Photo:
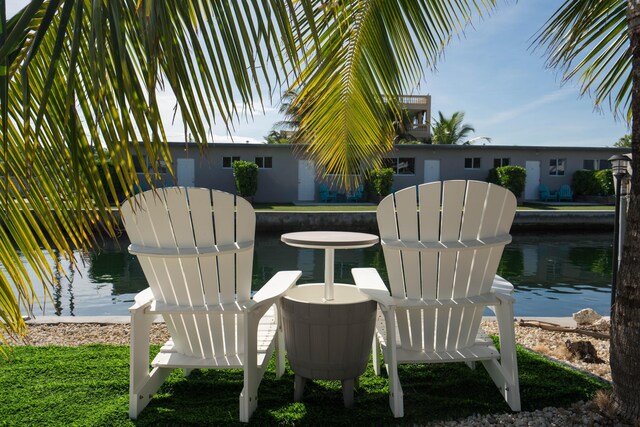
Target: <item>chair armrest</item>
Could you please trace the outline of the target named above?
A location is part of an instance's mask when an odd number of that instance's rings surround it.
[[[499,275],[495,275],[493,283],[492,282],[491,292],[498,294],[511,295],[514,288],[513,284],[508,281]]]
[[[515,302],[515,298],[512,296],[513,288],[514,290],[513,284],[508,281],[500,276],[496,275],[493,282],[491,290],[500,301],[502,303],[509,303],[511,304]]]
[[[256,304],[250,308],[254,309],[262,305],[266,304],[270,305],[274,301],[280,297],[297,282],[301,275],[301,271],[279,271],[259,290],[253,295],[253,300]]]
[[[134,313],[141,310],[143,311],[150,307],[154,300],[152,292],[150,288],[146,288],[146,289],[138,293],[134,298],[134,304],[129,308],[129,312],[133,314]]]
[[[355,268],[351,270],[357,288],[371,299],[386,307],[392,306],[396,305],[383,281],[379,274],[375,268]]]

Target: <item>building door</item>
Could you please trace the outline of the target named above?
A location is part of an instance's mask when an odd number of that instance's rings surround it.
[[[298,201],[313,201],[315,198],[315,172],[314,163],[309,160],[298,160]]]
[[[177,158],[177,184],[180,186],[191,187],[195,186],[195,164],[194,159],[188,158]]]
[[[540,182],[540,161],[526,161],[526,177],[524,197],[525,200],[537,200],[539,197],[538,189]]]
[[[439,181],[441,180],[440,175],[440,160],[424,160],[424,183]]]

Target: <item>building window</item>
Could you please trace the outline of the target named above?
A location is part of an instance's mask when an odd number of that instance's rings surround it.
[[[241,157],[237,156],[223,156],[223,168],[232,168],[232,166],[234,161],[239,161]]]
[[[141,173],[144,171],[143,164],[145,164],[146,166],[147,160],[145,156],[141,159],[135,154],[132,155],[132,160],[134,167],[134,168],[137,173]]]
[[[394,174],[401,175],[415,175],[415,158],[388,158],[384,160],[384,167],[394,169]]]
[[[562,159],[558,158],[559,159],[550,159],[549,164],[549,175],[556,176],[561,176],[565,175],[566,159]]]
[[[494,158],[494,160],[493,167],[496,168],[510,165],[510,159],[508,158]]]
[[[465,169],[480,169],[481,165],[481,158],[479,157],[475,157],[473,158],[465,158]]]
[[[255,157],[255,162],[259,169],[260,168],[272,168],[272,157]]]
[[[168,173],[169,171],[169,169],[165,161],[163,160],[158,160],[156,163],[155,168],[154,168],[157,173]]]
[[[610,164],[609,160],[604,159],[596,160],[591,159],[587,159],[583,161],[583,169],[590,170],[601,170],[608,169],[610,168]]]

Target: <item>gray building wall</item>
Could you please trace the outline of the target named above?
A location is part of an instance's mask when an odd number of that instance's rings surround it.
[[[557,190],[562,184],[571,184],[572,176],[575,171],[583,168],[584,160],[605,160],[615,154],[627,154],[630,149],[618,148],[536,147],[479,145],[456,146],[418,144],[420,145],[397,145],[394,151],[387,156],[414,160],[413,174],[395,174],[393,188],[396,190],[424,182],[425,174],[424,160],[439,160],[440,180],[461,179],[486,180],[489,170],[494,167],[494,158],[509,159],[509,165],[526,167],[527,162],[540,162],[540,177],[538,184],[543,183],[553,191]],[[173,169],[179,176],[178,159],[194,159],[194,186],[212,188],[235,193],[235,187],[232,168],[223,168],[223,158],[228,157],[238,157],[242,160],[255,161],[257,157],[271,157],[271,168],[259,169],[258,190],[254,198],[255,202],[275,202],[282,203],[298,201],[298,162],[305,158],[300,146],[284,145],[237,144],[210,144],[201,152],[195,144],[171,143],[170,147],[173,158]],[[549,173],[551,159],[565,159],[564,175],[553,175]],[[479,168],[465,168],[465,159],[479,159]],[[323,178],[315,177],[315,199],[318,200],[318,187]]]

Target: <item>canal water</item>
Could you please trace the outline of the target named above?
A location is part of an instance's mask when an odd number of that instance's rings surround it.
[[[525,234],[515,235],[511,244],[505,248],[498,272],[514,284],[516,302],[514,309],[516,316],[569,316],[580,309],[589,307],[601,314],[609,315],[611,272],[611,234]],[[77,268],[67,261],[62,261],[63,270],[57,274],[57,284],[51,291],[52,299],[42,299],[42,307],[34,309],[35,315],[56,315],[69,316],[126,315],[136,293],[148,286],[135,256],[128,255],[126,239],[115,242],[107,240],[99,250],[78,259]],[[324,251],[293,248],[280,242],[279,235],[259,234],[256,239],[253,272],[253,285],[256,290],[279,270],[302,269],[303,275],[299,283],[321,282],[324,274]],[[336,282],[353,283],[350,272],[353,267],[369,266],[376,267],[386,276],[383,257],[380,245],[368,249],[336,251],[335,260]],[[41,296],[43,286],[35,284]]]

